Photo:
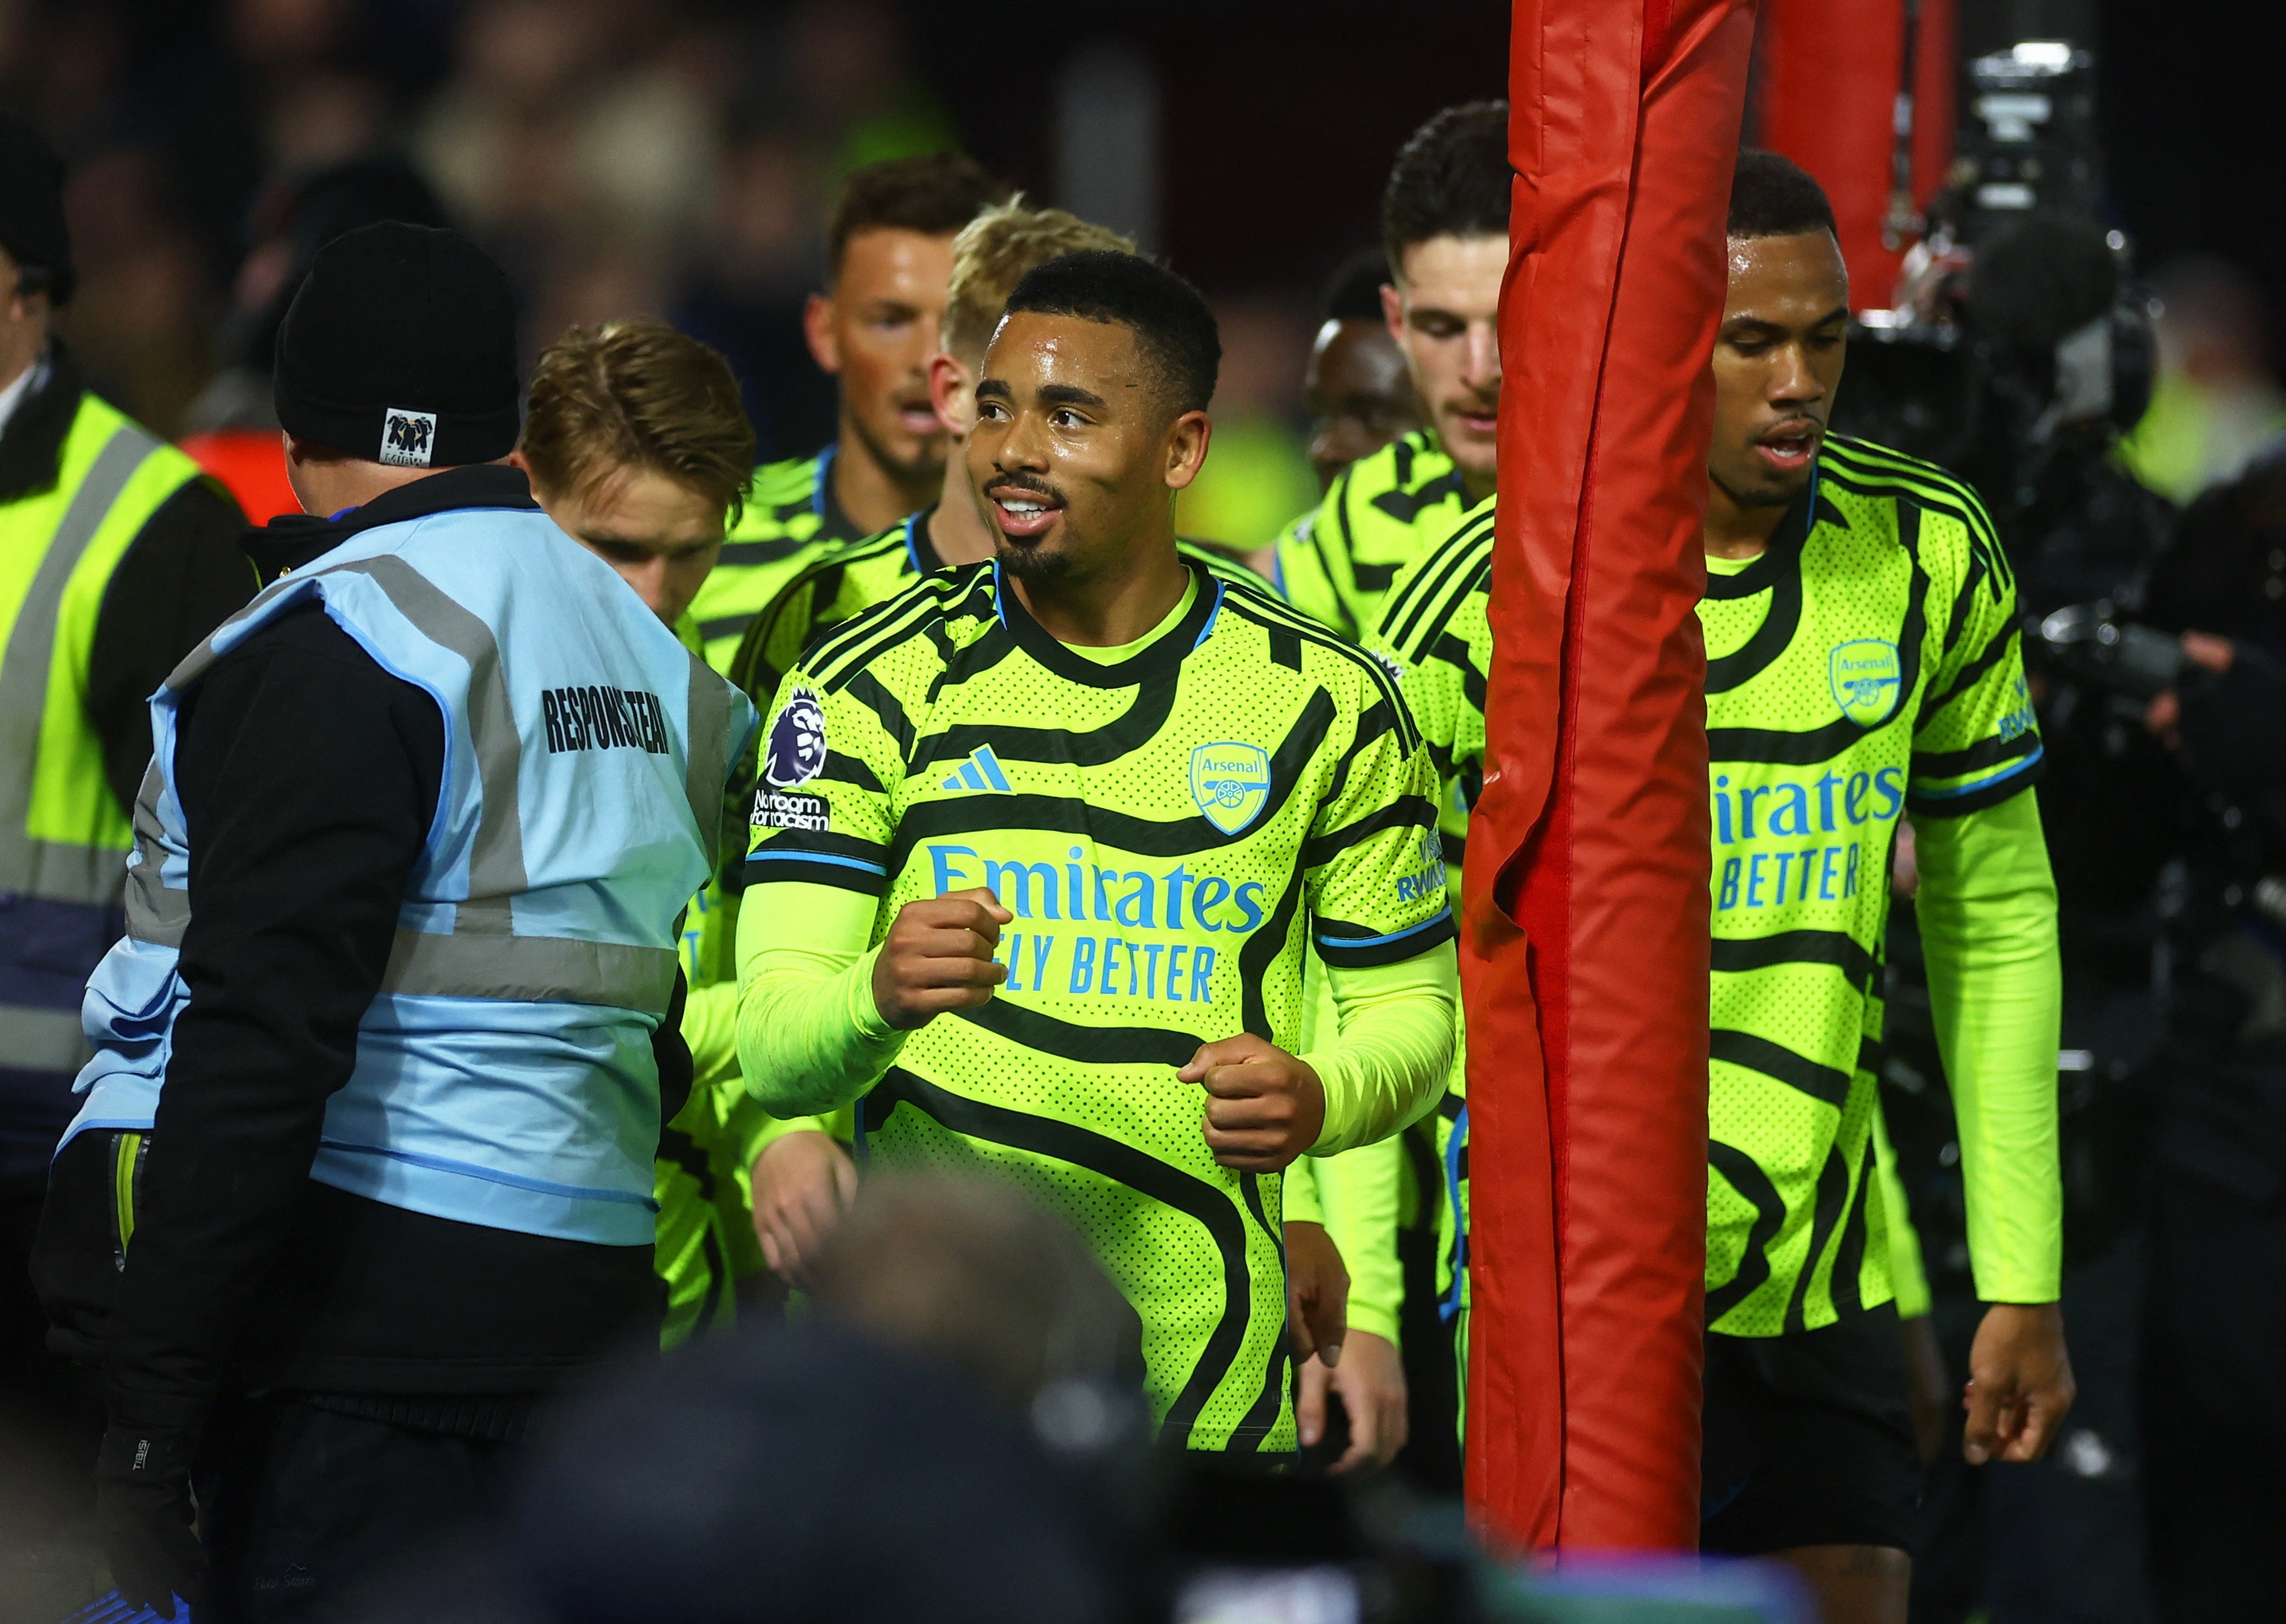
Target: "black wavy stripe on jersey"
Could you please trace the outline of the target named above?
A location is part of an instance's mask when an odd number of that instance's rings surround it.
[[[829,749],[819,775],[838,782],[852,784],[876,793],[887,793],[887,789],[869,763],[863,759]]]
[[[1849,1314],[1864,1307],[1862,1270],[1868,1234],[1867,1202],[1875,1173],[1870,1135],[1861,1153],[1854,1194],[1834,1252],[1834,1260],[1829,1278],[1829,1295],[1838,1314]]]
[[[1919,718],[1925,722],[1965,691],[1974,687],[1994,665],[2021,647],[2021,630],[2012,627],[2006,635],[1990,640],[1984,649],[1961,668],[1952,683],[1941,691],[1933,690],[1925,694]]]
[[[1707,1152],[1710,1163],[1755,1211],[1737,1274],[1730,1281],[1707,1291],[1705,1314],[1707,1324],[1713,1326],[1770,1279],[1772,1270],[1767,1250],[1784,1225],[1785,1206],[1768,1175],[1747,1153],[1710,1137]]]
[[[909,775],[919,776],[939,761],[961,761],[987,744],[1002,761],[1053,762],[1086,767],[1104,766],[1146,745],[1163,729],[1172,712],[1179,685],[1178,673],[1171,670],[1155,674],[1137,684],[1127,710],[1100,727],[1080,734],[1063,728],[971,723],[959,723],[926,737],[906,751]]]
[[[1102,664],[1067,646],[1037,623],[1017,593],[989,574],[1001,622],[1020,649],[1056,676],[1082,686],[1110,690],[1134,686],[1178,665],[1202,640],[1224,601],[1223,585],[1201,564],[1187,563],[1197,588],[1192,603],[1176,625],[1129,658],[1112,665]]]
[[[1841,971],[1852,989],[1861,996],[1871,987],[1876,958],[1846,932],[1807,928],[1777,932],[1754,938],[1714,938],[1710,968],[1716,973],[1740,974],[1785,964],[1827,964]]]
[[[1225,609],[1239,619],[1249,620],[1273,635],[1288,634],[1347,659],[1366,673],[1392,712],[1398,726],[1401,745],[1408,753],[1421,745],[1421,736],[1403,698],[1400,680],[1385,666],[1352,640],[1334,633],[1267,593],[1232,581],[1225,591]]]
[[[1289,1384],[1290,1338],[1281,1336],[1266,1369],[1263,1391],[1241,1423],[1242,1433],[1257,1439],[1266,1436],[1282,1410]],[[1282,1276],[1288,1265],[1281,1226],[1269,1222],[1256,1172],[1246,1171],[1240,1173],[1239,1181],[1246,1209],[1275,1250]]]
[[[1967,538],[1970,563],[1949,607],[1942,647],[1950,656],[1967,629],[1970,601],[1980,587],[1989,587],[1996,602],[2014,585],[2013,573],[1990,521],[1973,495],[1933,467],[1924,469],[1866,459],[1861,454],[1871,447],[1846,444],[1834,459],[1821,461],[1821,476],[1841,489],[1870,500],[1889,500],[1896,502],[1902,538],[1908,508],[1912,510],[1913,535],[1908,545],[1918,554],[1918,529],[1922,512],[1934,513],[1959,524]]]
[[[1869,728],[1841,715],[1825,726],[1805,731],[1740,727],[1707,729],[1710,762],[1804,766],[1827,762],[1869,734],[1896,724],[1906,714],[1901,706],[1880,721]],[[1919,682],[1926,625],[1926,600],[1930,580],[1921,564],[1919,548],[1919,509],[1909,500],[1900,499],[1897,505],[1899,539],[1910,562],[1911,576],[1907,609],[1896,642],[1900,658],[1900,693],[1910,693]]]
[[[840,685],[840,690],[870,710],[896,744],[901,756],[910,760],[917,741],[917,732],[901,701],[868,669],[859,669]]]
[[[1415,828],[1425,833],[1436,827],[1436,807],[1426,797],[1403,796],[1336,832],[1305,840],[1303,849],[1303,866],[1306,869],[1318,869],[1343,852],[1390,829]]]
[[[924,578],[899,594],[855,615],[821,637],[805,658],[803,666],[828,692],[851,674],[865,668],[874,656],[930,627],[937,631],[936,645],[941,653],[950,654],[937,622],[966,618],[990,619],[997,616],[992,591],[992,565],[985,564],[969,566],[966,572],[942,572]]]
[[[1811,1222],[1804,1263],[1797,1273],[1783,1320],[1786,1332],[1797,1332],[1807,1328],[1804,1316],[1808,1292],[1818,1262],[1841,1218],[1843,1205],[1850,1192],[1849,1173],[1837,1146],[1830,1144],[1816,1185]]]
[[[879,1134],[897,1105],[909,1106],[954,1134],[1058,1160],[1122,1185],[1196,1220],[1215,1242],[1221,1260],[1226,1304],[1221,1316],[1163,1419],[1162,1437],[1179,1446],[1186,1443],[1204,1405],[1228,1374],[1244,1344],[1252,1315],[1252,1280],[1242,1211],[1224,1192],[1132,1146],[1084,1128],[952,1093],[901,1068],[893,1068],[860,1103],[866,1133]],[[1259,1435],[1245,1443],[1258,1449]]]
[[[1242,997],[1242,1029],[1269,1042],[1274,1037],[1262,989],[1269,968],[1288,942],[1303,901],[1303,878],[1298,869],[1290,873],[1278,901],[1265,922],[1244,944],[1240,952],[1240,976]]]
[[[1414,487],[1412,476],[1417,451],[1408,437],[1393,443],[1394,484],[1368,500],[1370,505],[1402,524],[1412,524],[1426,508],[1457,494],[1466,499],[1465,481],[1457,467]]]
[[[1763,552],[1737,573],[1708,571],[1704,595],[1712,601],[1741,601],[1769,591],[1771,600],[1762,621],[1746,642],[1729,654],[1707,658],[1705,688],[1709,695],[1727,692],[1760,674],[1790,647],[1798,631],[1806,595],[1800,558],[1812,524],[1809,501],[1798,500],[1767,541]],[[1818,516],[1846,528],[1847,521],[1838,511],[1820,503]]]
[[[1860,439],[1831,436],[1821,451],[1820,474],[1830,474],[1841,487],[1869,497],[1903,498],[1960,522],[1967,535],[1971,564],[1955,599],[1955,615],[1944,641],[1948,650],[1959,641],[1959,609],[1972,587],[1990,579],[1997,595],[2015,586],[2013,568],[1989,515],[1970,487],[1940,468]]]
[[[1730,1029],[1714,1028],[1710,1033],[1710,1057],[1769,1076],[1839,1110],[1845,1105],[1852,1080],[1849,1073],[1810,1060],[1785,1046],[1755,1034]]]
[[[1442,631],[1461,603],[1489,579],[1494,516],[1487,512],[1467,523],[1438,549],[1441,556],[1435,567],[1422,572],[1386,610],[1380,631],[1384,640],[1403,654]]]
[[[899,873],[918,843],[953,834],[1030,831],[1095,838],[1099,844],[1140,856],[1175,857],[1190,855],[1227,846],[1234,840],[1202,815],[1166,821],[1148,819],[1094,805],[1078,797],[1020,793],[963,797],[923,802],[905,808],[890,849],[889,872]],[[1300,781],[1303,769],[1333,722],[1336,706],[1321,689],[1315,692],[1272,758],[1272,788],[1255,822],[1267,825],[1281,810]]]
[[[798,614],[809,623],[796,658],[806,658],[833,627],[816,625],[822,608],[837,601],[848,569],[854,564],[869,561],[887,552],[906,550],[902,527],[865,544],[855,544],[813,564],[796,576],[748,626],[728,670],[730,681],[760,704],[767,706],[786,674],[772,666],[768,657],[784,616]]]
[[[1320,800],[1322,804],[1336,804],[1345,792],[1352,767],[1362,753],[1385,734],[1401,729],[1400,713],[1386,703],[1376,703],[1361,713],[1356,731],[1337,763]],[[1409,749],[1400,739],[1400,747]]]
[[[1178,1068],[1188,1064],[1203,1041],[1192,1033],[1169,1029],[1071,1022],[999,997],[979,1007],[953,1011],[954,1015],[1023,1048],[1079,1063],[1152,1065]]]

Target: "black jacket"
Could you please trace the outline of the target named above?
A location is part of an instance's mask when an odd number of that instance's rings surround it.
[[[247,523],[235,501],[210,481],[200,478],[177,490],[146,523],[116,568],[102,598],[91,655],[84,712],[102,746],[106,778],[123,809],[130,811],[152,748],[147,700],[170,671],[208,633],[248,601],[261,583],[240,543]],[[49,375],[39,388],[21,400],[0,438],[0,503],[44,491],[56,483],[61,451],[85,390],[81,374],[67,347],[58,341],[51,346]]]
[[[359,1020],[380,988],[406,880],[432,820],[444,765],[444,723],[428,694],[389,674],[314,607],[264,627],[216,665],[185,703],[174,767],[191,847],[191,916],[180,966],[189,989],[137,1195],[138,1215],[103,1345],[113,1421],[157,1430],[198,1425],[221,1389],[276,1387],[324,1394],[516,1394],[542,1391],[627,1338],[655,1334],[663,1299],[650,1247],[601,1247],[426,1217],[315,1184],[309,1177],[327,1100],[351,1075]],[[280,520],[250,545],[272,566],[296,568],[365,528],[449,508],[532,506],[521,473],[486,466],[430,475],[330,522]],[[73,1320],[72,1284],[112,1264],[101,1201],[112,1168],[111,1134],[76,1139],[59,1163],[37,1271],[58,1319]],[[668,1116],[690,1087],[677,1002],[655,1042]],[[80,1347],[99,1327],[99,1302],[77,1313]]]

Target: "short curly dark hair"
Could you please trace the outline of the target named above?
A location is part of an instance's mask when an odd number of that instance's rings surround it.
[[[1382,240],[1392,275],[1402,277],[1402,255],[1413,246],[1438,236],[1507,236],[1513,173],[1508,159],[1509,104],[1502,99],[1465,103],[1440,111],[1415,130],[1399,151],[1384,190],[1382,207]]]
[[[1769,150],[1742,149],[1736,162],[1725,232],[1730,238],[1751,239],[1803,234],[1821,231],[1838,233],[1831,205],[1819,182],[1789,159]]]
[[[1128,327],[1156,373],[1160,390],[1174,414],[1207,409],[1215,390],[1221,355],[1218,322],[1202,294],[1180,275],[1137,255],[1099,249],[1064,254],[1033,269],[1018,282],[1005,305],[1007,315],[1028,311]]]
[[[989,206],[1007,201],[1013,189],[965,154],[932,154],[887,160],[854,169],[847,177],[831,212],[827,230],[829,280],[837,280],[848,242],[858,232],[873,228],[897,228],[934,235],[953,236]]]

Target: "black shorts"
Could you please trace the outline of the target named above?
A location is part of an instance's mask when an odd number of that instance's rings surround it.
[[[1707,1333],[1703,1435],[1701,1549],[1748,1557],[1804,1546],[1843,1544],[1911,1548],[1923,1474],[1912,1422],[1900,1324],[1893,1306],[1886,1305],[1814,1330],[1764,1338]]]

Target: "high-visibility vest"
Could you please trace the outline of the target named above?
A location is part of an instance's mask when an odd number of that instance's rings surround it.
[[[86,978],[120,932],[123,861],[131,843],[130,824],[106,777],[103,745],[85,714],[89,666],[104,594],[130,545],[156,511],[201,472],[196,465],[91,393],[83,393],[60,451],[57,480],[49,487],[0,505],[0,1070],[52,1077],[58,1108],[65,1084],[88,1057],[80,1008]]]
[[[311,1179],[377,1202],[457,1221],[608,1245],[650,1244],[660,1097],[650,1039],[672,1000],[680,913],[713,869],[727,781],[756,726],[753,707],[683,647],[610,568],[534,509],[450,508],[364,531],[267,588],[183,662],[152,701],[155,756],[138,801],[126,900],[128,931],[89,981],[85,1017],[98,1050],[76,1084],[85,1100],[67,1134],[153,1127],[177,1020],[191,996],[179,971],[179,947],[190,920],[188,833],[173,778],[179,706],[217,661],[279,615],[314,601],[388,672],[433,696],[445,722],[445,767],[430,835],[408,875],[393,949],[378,993],[361,1020],[352,1076],[329,1100]]]

